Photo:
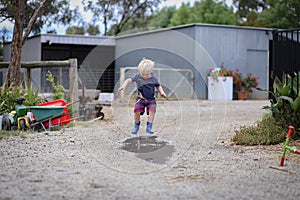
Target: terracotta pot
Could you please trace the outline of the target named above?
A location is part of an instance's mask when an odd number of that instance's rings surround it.
[[[247,95],[246,92],[240,91],[236,93],[238,94],[238,100],[246,100],[247,99]]]

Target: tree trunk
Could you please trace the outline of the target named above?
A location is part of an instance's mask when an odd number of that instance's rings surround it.
[[[20,73],[21,65],[22,47],[28,37],[37,18],[41,13],[44,8],[50,1],[51,0],[43,0],[38,9],[37,8],[31,17],[29,22],[26,28],[26,30],[23,37],[23,24],[25,17],[25,12],[27,0],[15,0],[13,1],[14,13],[14,18],[15,22],[14,26],[13,39],[11,45],[11,53],[10,62],[8,68],[8,72],[7,72],[5,84],[6,84],[11,88],[16,87],[20,87],[21,85]]]
[[[26,1],[24,0],[17,0],[12,2],[14,2],[15,26],[14,24],[14,26],[13,39],[11,45],[11,52],[10,63],[8,69],[8,71],[6,77],[6,84],[8,84],[8,86],[12,88],[13,87],[20,86],[21,81],[20,80],[21,55],[22,53],[22,43],[23,23],[25,15],[25,11]]]

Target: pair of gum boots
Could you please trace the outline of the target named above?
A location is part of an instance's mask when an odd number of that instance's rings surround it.
[[[140,122],[135,122],[134,127],[132,131],[132,134],[137,134],[138,130],[139,132]],[[150,134],[153,134],[154,132],[152,129],[152,123],[148,122],[147,123],[146,132]]]

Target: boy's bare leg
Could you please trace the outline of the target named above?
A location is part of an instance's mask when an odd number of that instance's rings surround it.
[[[134,115],[134,120],[137,124],[140,120],[140,112],[135,112]]]
[[[150,111],[148,117],[148,122],[153,123],[155,115],[155,111]]]

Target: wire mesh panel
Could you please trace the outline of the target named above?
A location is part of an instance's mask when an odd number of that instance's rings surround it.
[[[65,67],[51,67],[47,68],[42,68],[41,73],[41,92],[53,92],[53,89],[50,82],[47,79],[47,72],[50,71],[54,79],[55,84],[60,85],[62,85],[65,89],[69,89],[69,68]]]
[[[103,69],[87,68],[81,68],[78,73],[78,75],[81,80],[84,84],[86,88],[92,89],[96,89],[97,87],[98,82],[100,78],[104,71]]]
[[[185,69],[160,68],[154,68],[153,73],[156,76],[168,97],[170,98],[183,99],[187,98],[189,99],[193,98],[194,94],[194,75],[192,71],[193,70]],[[121,76],[120,85],[128,78],[133,77],[138,71],[136,67],[126,67],[121,69],[120,74]],[[132,96],[132,98],[135,98],[137,93],[137,89],[135,84],[129,84],[127,87],[124,95],[128,96]],[[157,93],[157,97],[159,96]],[[120,97],[123,98],[125,97]]]

